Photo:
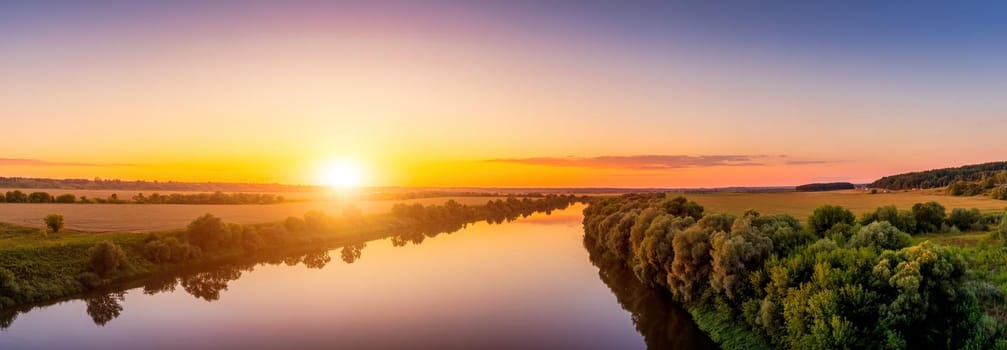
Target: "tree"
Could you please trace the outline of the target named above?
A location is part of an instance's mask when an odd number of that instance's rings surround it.
[[[840,206],[826,205],[814,210],[813,214],[809,217],[808,222],[809,228],[814,233],[820,237],[825,237],[825,233],[838,224],[854,225],[855,218],[853,213],[847,209]]]
[[[52,232],[56,233],[60,231],[64,226],[64,217],[59,214],[50,214],[45,216],[43,220],[45,224]]]
[[[918,228],[920,232],[935,232],[939,231],[944,222],[946,216],[945,207],[938,203],[933,201],[931,202],[914,204],[911,211],[917,223]]]
[[[696,300],[706,286],[707,280],[711,270],[710,259],[710,232],[696,226],[675,235],[672,242],[674,256],[671,268],[667,276],[668,283],[673,295],[683,302],[688,303]]]
[[[954,208],[947,220],[949,224],[963,231],[973,230],[974,231],[985,230],[986,226],[985,220],[980,210],[977,208],[966,209],[962,208]]]
[[[49,193],[43,192],[33,192],[28,195],[27,202],[32,203],[49,203],[53,201],[52,197]]]
[[[875,247],[888,250],[905,248],[911,244],[911,237],[907,234],[899,230],[893,225],[885,221],[874,222],[862,228],[850,238],[849,245],[852,247]]]
[[[227,241],[230,235],[228,228],[219,217],[214,216],[211,214],[204,214],[193,221],[187,226],[186,238],[188,242],[200,248],[205,251],[211,250],[219,247]]]
[[[13,191],[9,191],[5,193],[6,202],[11,203],[24,203],[28,202],[28,196],[24,193],[19,190],[15,190]]]
[[[91,270],[100,276],[104,276],[117,270],[121,267],[125,260],[125,254],[119,246],[109,241],[103,241],[92,247],[89,251],[90,256],[88,265]]]
[[[908,233],[913,233],[917,232],[917,225],[914,215],[909,211],[900,211],[893,205],[878,207],[873,213],[865,214],[860,221],[861,225],[868,225],[874,222],[881,221],[886,221],[890,223],[901,231]]]

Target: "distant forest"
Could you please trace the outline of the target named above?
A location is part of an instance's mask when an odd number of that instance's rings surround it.
[[[855,185],[851,183],[847,182],[836,182],[832,183],[814,183],[802,185],[796,187],[796,191],[806,192],[825,191],[844,190],[855,189]]]
[[[938,169],[894,175],[881,178],[870,185],[870,187],[894,190],[938,188],[944,187],[950,195],[969,196],[987,194],[996,199],[1007,199],[1007,162],[992,162],[982,164],[961,166],[963,167]]]
[[[304,192],[317,190],[316,186],[302,186],[277,184],[204,182],[148,181],[130,181],[115,179],[106,179],[96,178],[92,180],[86,179],[61,179],[10,177],[0,177],[0,188],[41,189],[114,190],[162,191],[245,192]]]

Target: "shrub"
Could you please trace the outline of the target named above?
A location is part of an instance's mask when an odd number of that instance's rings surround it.
[[[994,238],[998,239],[1006,245],[1007,245],[1007,209],[1001,216],[1000,222],[997,228],[993,234]]]
[[[17,283],[16,276],[10,271],[0,267],[0,308],[13,305],[16,302],[10,297],[19,294],[20,291]]]
[[[72,194],[65,194],[55,197],[55,201],[58,203],[75,203],[76,201],[76,196]]]
[[[105,276],[119,269],[125,262],[125,254],[120,247],[113,243],[108,241],[98,243],[89,250],[90,259],[88,267],[96,274],[100,276]]]
[[[45,224],[52,232],[56,233],[64,227],[64,217],[59,214],[51,214],[46,216],[45,216],[43,220]]]

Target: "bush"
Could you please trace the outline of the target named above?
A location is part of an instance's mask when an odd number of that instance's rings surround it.
[[[76,201],[76,196],[72,194],[65,194],[58,196],[54,200],[58,203],[75,203]]]
[[[841,223],[852,226],[855,222],[855,218],[853,213],[847,209],[840,206],[826,205],[816,209],[808,220],[809,229],[814,233],[820,237],[825,237],[826,232],[833,228],[834,226]]]
[[[1,308],[13,305],[15,302],[11,297],[18,294],[20,292],[15,275],[10,271],[0,267],[0,308]]]
[[[119,269],[125,262],[125,254],[121,248],[112,242],[104,241],[93,246],[89,251],[89,269],[99,276],[105,276]]]
[[[1007,245],[1007,209],[1001,216],[1000,222],[997,228],[993,234],[994,238],[998,239],[1005,245]]]
[[[976,231],[985,230],[986,227],[985,220],[979,209],[975,208],[970,209],[958,208],[954,208],[948,218],[948,222],[949,224],[962,230],[971,230]]]
[[[45,224],[52,232],[56,233],[64,227],[64,216],[57,214],[51,214],[46,216],[45,216],[43,220]]]

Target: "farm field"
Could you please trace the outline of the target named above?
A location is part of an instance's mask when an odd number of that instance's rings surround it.
[[[229,222],[248,224],[279,221],[291,216],[302,216],[306,211],[319,210],[330,215],[341,215],[343,208],[349,204],[355,205],[364,214],[375,214],[389,211],[395,203],[441,204],[450,199],[466,205],[481,205],[497,197],[459,197],[457,198],[429,198],[409,200],[329,200],[307,201],[262,205],[186,205],[164,204],[26,204],[0,203],[0,222],[33,227],[42,227],[42,218],[46,215],[55,213],[64,215],[67,229],[95,232],[136,232],[182,228],[195,218],[206,213],[211,213]]]
[[[978,208],[985,213],[1001,211],[1007,208],[1007,201],[996,200],[983,196],[966,197],[945,195],[929,191],[896,192],[872,194],[863,191],[852,190],[848,191],[816,192],[729,193],[725,192],[715,193],[695,193],[682,195],[704,206],[708,212],[741,215],[747,210],[753,208],[764,214],[790,214],[801,220],[805,220],[817,207],[828,204],[846,207],[857,215],[872,211],[881,206],[894,205],[901,209],[909,209],[915,203],[934,201],[941,203],[949,212],[953,208]]]

